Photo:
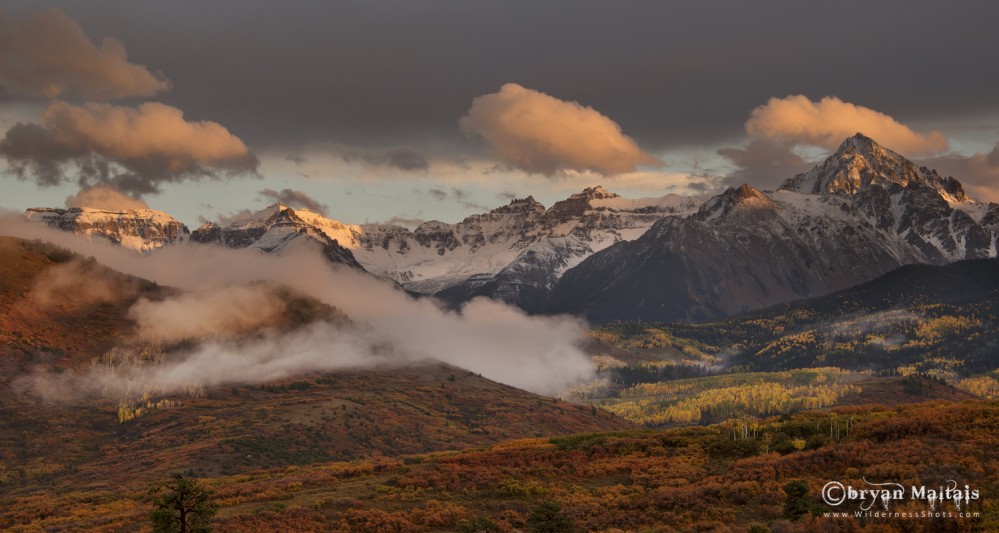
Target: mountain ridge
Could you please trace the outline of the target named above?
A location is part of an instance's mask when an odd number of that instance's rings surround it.
[[[191,234],[191,240],[203,244],[215,244],[231,248],[244,248],[255,249],[268,253],[280,253],[287,249],[303,246],[318,246],[324,256],[332,263],[346,266],[359,270],[364,270],[349,249],[344,247],[323,228],[307,221],[292,208],[279,203],[264,209],[224,227],[211,223],[204,224]]]
[[[131,248],[146,252],[168,243],[186,241],[281,254],[285,249],[305,245],[317,247],[331,262],[363,270],[393,281],[414,294],[435,295],[457,305],[479,295],[494,298],[531,310],[540,305],[563,272],[591,254],[616,242],[635,239],[661,218],[694,212],[700,203],[691,198],[673,194],[655,198],[626,199],[600,186],[589,187],[547,208],[531,196],[518,199],[484,213],[470,215],[456,224],[428,220],[412,230],[391,224],[346,224],[314,212],[277,203],[223,225],[209,221],[188,234],[186,226],[180,225],[184,237]],[[28,210],[26,218],[85,235],[102,235],[116,242],[115,236],[130,230],[112,218],[93,228],[79,223],[62,223],[35,213],[63,211],[41,208]],[[170,218],[167,214],[151,210],[121,214],[137,219]]]
[[[26,218],[85,235],[99,235],[142,252],[183,240],[276,253],[303,246],[318,248],[330,261],[392,280],[412,294],[433,295],[455,308],[478,296],[501,300],[530,312],[579,314],[596,321],[621,319],[706,320],[827,293],[866,281],[901,265],[915,263],[942,264],[963,259],[994,257],[999,249],[999,205],[982,203],[968,196],[958,180],[918,165],[860,133],[846,139],[833,154],[810,170],[785,180],[777,190],[765,192],[746,184],[728,189],[704,202],[676,195],[630,200],[595,185],[546,207],[529,195],[453,224],[430,220],[413,229],[388,224],[346,224],[311,211],[275,204],[222,226],[210,221],[192,232],[167,214],[154,211],[112,212],[93,210],[28,209]]]
[[[28,220],[46,224],[52,227],[90,237],[99,237],[126,248],[141,252],[147,252],[165,245],[186,240],[190,234],[188,227],[164,212],[150,209],[141,209],[113,210],[84,207],[62,208],[28,208],[23,216]]]
[[[688,321],[711,320],[796,299],[818,296],[864,282],[903,265],[914,263],[943,264],[958,260],[996,256],[999,214],[999,204],[986,205],[968,197],[958,181],[918,167],[860,133],[847,139],[834,154],[811,170],[787,180],[780,189],[766,194],[747,185],[727,190],[706,202],[694,215],[662,219],[635,241],[616,244],[589,257],[563,275],[542,307],[544,313],[575,312],[597,322],[616,320]]]

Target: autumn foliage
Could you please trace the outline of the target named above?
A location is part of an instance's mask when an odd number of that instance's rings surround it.
[[[637,430],[511,441],[475,451],[438,453],[264,470],[251,474],[204,479],[222,508],[212,524],[217,531],[462,531],[475,526],[500,531],[531,530],[542,519],[583,530],[618,531],[662,530],[671,531],[713,530],[748,531],[752,525],[763,531],[868,531],[995,530],[999,525],[999,424],[999,403],[979,402],[917,404],[891,408],[863,406],[802,413],[798,415],[665,430]],[[863,479],[935,486],[953,478],[979,489],[985,497],[966,508],[980,516],[933,521],[826,518],[820,513],[830,510],[817,496],[822,485],[831,480],[862,486]],[[43,500],[29,496],[7,497],[0,519],[2,526],[118,529],[140,523],[148,509],[141,498],[120,488],[109,487],[84,494],[56,491]],[[923,502],[900,502],[897,509],[918,511]]]

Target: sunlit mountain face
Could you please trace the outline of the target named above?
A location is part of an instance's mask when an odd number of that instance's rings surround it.
[[[999,369],[999,134],[995,93],[996,7],[883,3],[855,6],[786,2],[724,6],[579,2],[485,4],[253,2],[89,4],[11,0],[0,14],[0,531],[998,531]]]

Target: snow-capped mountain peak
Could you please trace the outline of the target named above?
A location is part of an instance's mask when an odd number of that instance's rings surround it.
[[[835,152],[820,165],[806,172],[786,180],[780,189],[810,194],[856,194],[874,187],[889,189],[893,187],[907,188],[920,186],[932,188],[948,200],[963,202],[969,200],[959,182],[952,178],[941,178],[936,171],[919,166],[861,133],[857,133],[844,141]]]
[[[82,207],[64,209],[52,208],[30,208],[24,214],[25,219],[46,224],[59,229],[90,237],[102,238],[126,248],[141,252],[147,252],[168,244],[186,239],[190,232],[185,225],[164,212],[151,209],[121,210],[113,210]]]
[[[639,319],[646,320],[705,320],[758,308],[797,298],[812,297],[865,282],[902,265],[914,263],[942,264],[963,259],[996,257],[999,246],[999,204],[984,205],[966,196],[959,182],[917,165],[859,133],[845,140],[836,152],[820,165],[785,182],[780,190],[767,194],[746,185],[730,189],[708,200],[695,215],[663,218],[637,240],[617,244],[595,254],[566,272],[559,280],[542,309],[549,312],[582,312],[594,320]]]
[[[286,250],[306,245],[318,246],[331,262],[361,269],[350,250],[341,243],[341,239],[349,245],[356,245],[357,226],[351,227],[304,209],[296,210],[279,202],[247,216],[236,220],[224,227],[212,222],[205,223],[191,234],[191,240],[205,244],[217,244],[232,248],[248,248],[270,253],[281,253]]]
[[[621,197],[617,194],[607,190],[602,185],[597,185],[597,186],[585,188],[582,192],[571,195],[571,197],[586,197],[590,199],[604,199],[617,198]]]
[[[709,220],[757,211],[770,211],[776,209],[776,205],[766,194],[746,184],[736,188],[730,188],[721,194],[710,199],[701,206],[695,217],[701,220]]]
[[[635,239],[663,217],[689,214],[695,211],[700,202],[676,195],[634,200],[623,198],[601,186],[587,188],[547,208],[532,197],[514,200],[487,213],[472,215],[453,225],[436,221],[425,223],[412,231],[397,226],[381,225],[361,225],[360,246],[353,250],[359,261],[370,271],[396,280],[415,292],[440,295],[450,300],[461,301],[476,295],[488,295],[529,307],[536,305],[563,272],[591,254],[616,242]]]

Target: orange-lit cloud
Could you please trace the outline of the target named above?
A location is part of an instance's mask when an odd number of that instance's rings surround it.
[[[85,207],[110,210],[125,210],[148,209],[148,205],[143,201],[124,194],[106,186],[85,187],[77,193],[67,197],[65,202],[67,207]]]
[[[845,102],[835,97],[826,97],[815,103],[803,95],[793,95],[783,98],[771,98],[766,104],[754,109],[744,128],[750,135],[790,144],[805,144],[835,149],[844,139],[860,131],[885,146],[908,156],[928,155],[943,152],[948,146],[946,138],[939,132],[918,133],[887,115],[871,109]]]
[[[139,194],[157,191],[160,183],[207,176],[211,177],[256,171],[258,160],[242,141],[218,123],[208,121],[192,122],[185,120],[181,110],[158,103],[146,103],[136,108],[93,103],[77,106],[56,100],[42,113],[39,124],[16,123],[0,143],[0,154],[6,158],[11,169],[22,177],[33,177],[42,185],[55,185],[65,180],[64,167],[71,163],[76,165],[81,183],[85,185],[108,184],[119,190]]]
[[[123,44],[114,38],[104,38],[99,48],[89,40],[78,23],[58,9],[47,9],[20,20],[9,19],[0,11],[0,88],[13,94],[54,98],[69,94],[75,94],[89,100],[106,100],[120,98],[150,96],[169,89],[171,84],[160,74],[151,72],[144,66],[129,62]]]
[[[498,92],[474,98],[470,111],[458,121],[463,130],[479,135],[488,141],[495,156],[514,168],[550,176],[564,170],[589,171],[605,175],[611,175],[635,171],[639,165],[661,165],[660,161],[646,153],[629,137],[623,134],[619,125],[593,108],[562,100],[509,82],[502,86]]]
[[[83,106],[76,106],[63,102],[55,102],[41,115],[46,128],[58,141],[75,148],[90,149],[114,159],[126,160],[152,157],[166,162],[171,170],[180,171],[197,164],[221,166],[246,157],[248,149],[243,142],[218,123],[208,121],[194,122],[185,121],[182,110],[159,103],[146,103],[136,108],[90,103]]]

